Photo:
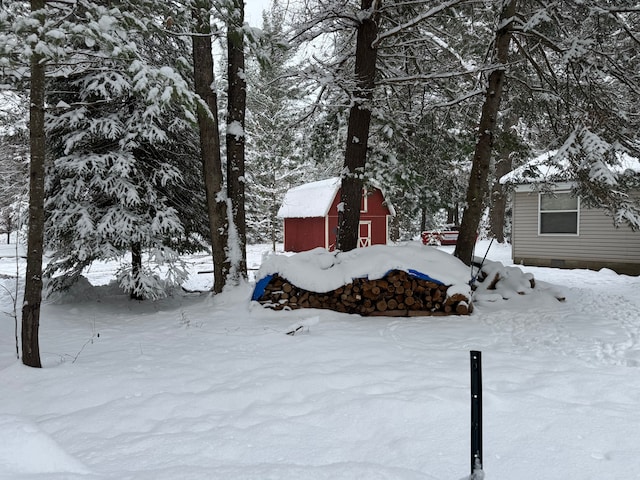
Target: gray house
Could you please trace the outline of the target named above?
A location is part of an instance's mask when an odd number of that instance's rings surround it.
[[[512,252],[514,263],[527,265],[566,268],[610,269],[620,273],[640,276],[640,233],[625,225],[615,227],[611,218],[603,209],[582,207],[580,198],[571,194],[573,183],[569,181],[559,181],[563,172],[556,162],[547,162],[556,152],[548,152],[501,178],[501,184],[513,183],[512,206]],[[622,168],[640,172],[640,161],[624,154],[621,158]],[[549,188],[539,188],[544,184]]]

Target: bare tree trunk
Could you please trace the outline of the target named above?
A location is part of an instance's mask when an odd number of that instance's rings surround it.
[[[276,205],[272,205],[269,212],[269,219],[270,217],[269,224],[270,236],[272,244],[272,251],[275,252],[276,250],[278,237],[277,224],[280,220],[277,216],[278,206]]]
[[[44,187],[45,165],[45,135],[44,124],[45,68],[42,55],[34,52],[31,59],[30,104],[30,179],[28,243],[24,298],[22,310],[22,330],[21,335],[23,364],[33,367],[41,368],[38,336],[42,295],[42,264],[44,245],[44,209],[45,191]],[[31,0],[31,12],[41,11],[39,18],[40,23],[44,25],[44,16],[45,0]]]
[[[132,271],[131,273],[133,278],[136,283],[139,281],[142,269],[142,253],[141,244],[137,242],[131,245]],[[137,293],[132,290],[129,297],[133,300],[142,300],[145,298],[139,293]]]
[[[497,162],[495,170],[496,178],[492,187],[491,194],[491,203],[489,217],[491,236],[499,243],[505,243],[504,233],[505,217],[507,197],[504,186],[500,184],[499,179],[503,176],[511,171],[512,162],[509,154],[507,153]]]
[[[447,224],[452,224],[456,226],[460,225],[459,224],[458,203],[457,203],[453,206],[447,207]]]
[[[477,233],[484,207],[484,203],[489,189],[488,183],[494,132],[502,95],[502,90],[505,79],[505,71],[508,55],[508,51],[512,35],[511,31],[512,21],[516,11],[516,0],[509,0],[504,6],[498,23],[500,27],[497,31],[493,50],[496,67],[489,76],[488,85],[479,125],[478,139],[475,149],[466,200],[467,204],[464,211],[459,236],[454,255],[469,266],[471,262]]]
[[[499,157],[495,167],[495,176],[491,191],[489,216],[490,226],[490,234],[500,243],[505,243],[504,230],[507,195],[504,187],[500,182],[500,178],[508,173],[512,170],[512,149],[510,148],[513,142],[506,142],[507,144],[501,148]],[[517,116],[513,114],[509,114],[506,119],[503,127],[505,138],[511,138],[511,130],[517,123]]]
[[[338,214],[338,228],[336,249],[344,251],[348,251],[356,248],[358,244],[359,230],[360,208],[371,116],[371,107],[376,69],[377,48],[372,45],[378,34],[378,13],[382,0],[361,0],[361,11],[369,11],[358,27],[357,34],[355,68],[356,87],[354,92],[353,105],[350,110],[348,125],[347,140],[341,190],[341,208]]]
[[[194,74],[195,90],[207,107],[200,105],[198,109],[198,121],[200,133],[200,141],[202,165],[210,227],[214,273],[214,283],[213,290],[217,293],[221,292],[225,284],[229,268],[229,264],[226,251],[228,226],[227,222],[226,201],[224,195],[217,108],[217,94],[215,90],[209,7],[209,2],[205,0],[197,0],[193,12],[196,34],[192,38],[193,48]]]
[[[244,0],[229,0],[230,10],[228,14],[227,36],[228,54],[228,98],[226,142],[227,150],[227,194],[231,201],[232,219],[236,228],[238,248],[241,258],[231,259],[235,282],[240,278],[247,278],[246,251],[245,189],[244,179],[245,171],[245,136],[246,82],[244,76],[245,63],[244,52],[244,34],[243,30],[244,16]]]

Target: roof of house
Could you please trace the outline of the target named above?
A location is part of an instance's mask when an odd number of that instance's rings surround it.
[[[553,150],[539,155],[523,165],[517,168],[500,178],[500,184],[512,183],[515,184],[521,184],[547,182],[569,181],[573,180],[573,172],[569,167],[569,162],[566,155],[558,155],[558,150]],[[616,165],[608,165],[601,161],[591,165],[591,170],[590,175],[593,177],[606,176],[608,172],[612,172],[621,173],[629,170],[636,173],[640,173],[640,160],[625,153],[621,152],[616,152]]]
[[[338,176],[323,180],[308,183],[292,188],[287,191],[277,214],[278,218],[301,218],[324,217],[328,214],[332,203],[341,186],[341,180]],[[391,215],[395,215],[395,211],[389,202],[385,202]]]

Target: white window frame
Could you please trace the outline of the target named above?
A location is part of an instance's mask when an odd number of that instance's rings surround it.
[[[361,248],[371,246],[372,238],[372,220],[359,221],[358,232],[358,247]],[[362,237],[360,234],[362,230],[361,230],[363,226],[366,227],[367,233],[367,237]]]
[[[580,235],[580,197],[576,197],[576,209],[554,210],[542,210],[542,195],[552,195],[556,196],[561,195],[569,195],[572,193],[568,190],[564,190],[560,191],[555,191],[551,193],[546,193],[540,192],[538,195],[538,236],[568,236],[575,237]],[[576,224],[575,233],[571,232],[563,233],[548,233],[542,232],[542,215],[545,213],[576,213]]]
[[[362,193],[362,208],[359,213],[368,213],[368,196],[369,196],[368,192],[366,188],[363,188]]]

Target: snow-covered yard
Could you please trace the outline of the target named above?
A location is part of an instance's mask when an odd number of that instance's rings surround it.
[[[563,270],[522,267],[540,282],[561,288],[567,300],[559,303],[544,287],[538,293],[494,301],[491,295],[478,302],[471,317],[368,318],[315,310],[275,312],[250,303],[251,284],[217,295],[184,294],[156,302],[132,302],[108,286],[115,265],[95,265],[87,276],[96,287],[85,285],[43,307],[40,340],[44,369],[28,369],[15,359],[14,319],[3,313],[0,323],[0,479],[90,480],[289,479],[295,480],[414,479],[458,480],[469,475],[469,350],[483,351],[485,478],[490,479],[636,479],[640,433],[640,278],[618,275],[609,271]],[[14,248],[0,248],[0,283],[10,291],[15,288]],[[187,288],[202,289],[211,286],[211,276],[194,273],[211,268],[207,256],[193,257],[193,272]],[[510,264],[510,248],[494,244],[487,258]],[[249,264],[256,269],[267,246],[252,246]],[[0,289],[0,312],[12,312],[8,291]],[[478,244],[478,254],[483,255],[489,242]],[[284,334],[302,324],[299,335]]]

